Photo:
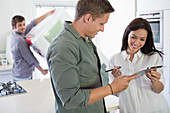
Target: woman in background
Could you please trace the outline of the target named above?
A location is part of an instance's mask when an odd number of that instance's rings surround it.
[[[119,101],[120,113],[170,113],[169,107],[167,102],[165,98],[162,94],[159,94],[163,91],[164,87],[164,83],[163,70],[159,68],[150,70],[149,72],[137,73],[139,71],[148,68],[146,67],[150,67],[162,65],[162,55],[163,53],[155,48],[154,44],[152,31],[148,21],[142,18],[136,18],[129,24],[125,30],[123,37],[122,42],[121,52],[114,54],[111,58],[109,63],[109,67],[110,69],[114,68],[112,72],[109,77],[109,81],[111,81],[118,76],[125,75],[130,75],[136,73],[138,74],[138,78],[135,79],[131,81],[127,89],[121,92],[119,95],[120,100]]]

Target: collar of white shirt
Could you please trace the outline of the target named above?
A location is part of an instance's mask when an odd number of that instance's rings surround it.
[[[130,57],[129,53],[128,55],[125,49],[124,51],[121,52],[122,55],[124,60],[128,60]],[[135,55],[134,57],[136,57],[140,58],[142,56],[142,52],[139,50]]]

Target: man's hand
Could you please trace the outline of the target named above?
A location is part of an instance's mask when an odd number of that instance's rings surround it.
[[[47,16],[51,15],[52,14],[57,10],[55,9],[53,10],[52,10],[48,12],[47,11]]]
[[[55,12],[55,8],[54,10],[52,10],[37,18],[35,20],[37,24],[39,23],[48,16],[54,13]]]
[[[45,75],[49,72],[48,71],[47,69],[42,69],[42,67],[41,66],[37,66],[39,67],[35,67],[44,75]]]
[[[48,70],[46,69],[41,72],[44,76],[45,75],[48,73]]]
[[[48,72],[47,68],[46,70],[45,68],[41,73],[44,75],[46,75]]]
[[[130,81],[136,78],[137,78],[137,74],[133,74],[135,75],[127,76],[123,75],[125,76],[119,76],[114,79],[114,81],[110,84],[113,90],[113,93],[116,95],[127,88],[129,84]]]

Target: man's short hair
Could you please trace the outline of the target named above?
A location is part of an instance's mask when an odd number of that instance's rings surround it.
[[[21,22],[26,19],[24,17],[20,15],[17,15],[13,17],[11,22],[12,26],[15,26],[16,28],[16,24],[19,22]]]
[[[112,13],[114,10],[109,1],[107,0],[79,0],[76,6],[76,10],[75,19],[76,20],[80,19],[82,16],[88,13],[90,13],[92,15],[93,19],[97,18],[104,14],[108,13]]]

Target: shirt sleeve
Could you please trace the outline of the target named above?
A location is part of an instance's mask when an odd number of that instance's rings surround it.
[[[26,26],[25,35],[35,26],[38,24],[36,22],[35,19],[31,21],[30,24],[29,24]]]
[[[19,51],[20,51],[22,56],[28,64],[34,67],[38,67],[39,65],[39,63],[31,51],[26,41],[22,41],[25,39],[19,41],[21,42],[19,43],[18,44]]]
[[[72,109],[82,107],[88,105],[88,101],[90,96],[90,90],[88,89],[82,89],[80,86],[80,79],[78,63],[78,47],[74,44],[72,42],[66,41],[63,43],[59,43],[52,45],[56,47],[50,47],[49,50],[51,52],[48,52],[47,57],[48,64],[53,81],[54,82],[55,92],[59,97],[62,102],[63,106],[64,106],[68,109]]]

